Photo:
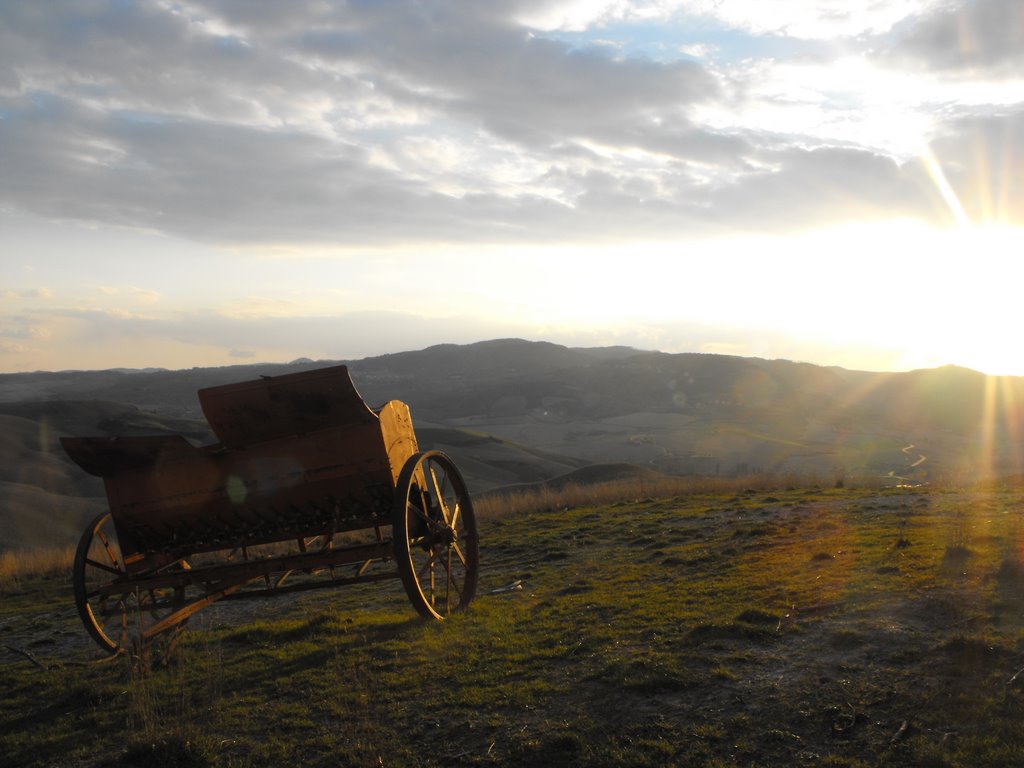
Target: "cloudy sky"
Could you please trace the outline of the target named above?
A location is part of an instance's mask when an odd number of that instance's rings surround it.
[[[159,366],[173,368],[307,358],[342,359],[513,335],[581,346],[620,344],[667,351],[707,351],[891,371],[954,363],[993,373],[1024,374],[1020,313],[1024,265],[1024,0],[655,0],[386,1],[274,0],[15,0],[0,3],[0,371]]]

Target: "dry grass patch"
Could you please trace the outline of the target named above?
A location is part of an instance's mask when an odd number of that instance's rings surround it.
[[[69,578],[76,548],[71,545],[59,548],[10,551],[0,552],[0,592],[18,584],[25,579],[65,576]]]
[[[822,489],[822,484],[815,476],[755,474],[732,477],[718,476],[678,476],[644,477],[582,484],[571,482],[554,486],[544,484],[507,493],[486,493],[474,500],[474,508],[478,515],[485,519],[525,513],[588,506],[597,506],[712,494],[736,494],[813,488]],[[877,489],[882,487],[883,478],[864,478],[859,480],[845,483],[846,488]]]

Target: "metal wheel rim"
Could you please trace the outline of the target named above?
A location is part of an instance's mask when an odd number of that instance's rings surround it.
[[[140,651],[145,644],[145,630],[178,608],[184,597],[182,590],[141,590],[133,587],[127,573],[111,516],[108,511],[96,517],[85,530],[79,542],[73,566],[73,587],[76,606],[80,617],[88,633],[104,651],[113,654],[132,649]]]
[[[452,460],[441,451],[427,451],[409,458],[400,476],[393,515],[393,533],[398,569],[407,594],[416,611],[427,618],[441,619],[467,607],[475,595],[478,573],[478,535],[475,515],[465,482]]]

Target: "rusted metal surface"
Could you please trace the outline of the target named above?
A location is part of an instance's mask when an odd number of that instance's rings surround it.
[[[198,396],[204,415],[221,443],[230,448],[237,448],[265,441],[358,424],[376,425],[377,417],[366,405],[356,390],[345,366],[335,366],[301,373],[209,388],[199,390]]]
[[[222,443],[199,448],[178,437],[63,438],[64,449],[86,470],[103,477],[114,523],[130,571],[136,554],[193,552],[314,535],[328,529],[340,530],[386,519],[391,510],[395,483],[403,465],[418,449],[407,406],[392,400],[374,414],[358,395],[344,366],[327,369],[202,390],[199,397]],[[287,417],[295,417],[295,429],[287,429]],[[237,442],[242,437],[251,438],[251,443]]]
[[[178,629],[197,611],[217,600],[261,590],[266,593],[317,587],[310,579],[320,576],[323,586],[400,577],[415,608],[424,615],[442,619],[450,610],[465,607],[475,592],[477,562],[476,527],[466,486],[450,459],[436,452],[420,453],[408,407],[398,400],[370,410],[357,392],[344,365],[200,390],[199,401],[220,443],[195,447],[180,436],[61,438],[66,451],[85,470],[104,479],[110,513],[99,517],[83,535],[74,567],[76,605],[91,636],[109,652],[124,651],[132,627],[138,644]],[[286,546],[298,551],[250,556],[253,549]],[[305,581],[283,587],[284,580],[298,571]],[[362,532],[362,541],[353,541],[353,532]],[[438,588],[438,570],[445,572]]]

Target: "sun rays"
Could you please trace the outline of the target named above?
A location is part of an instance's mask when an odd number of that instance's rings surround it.
[[[1009,377],[986,377],[985,383],[978,442],[978,464],[980,476],[984,478],[1024,474],[1024,451],[1022,447],[1022,417],[1024,413],[1024,389],[1020,380]]]
[[[835,466],[865,477],[873,477],[889,485],[941,485],[947,482],[962,487],[1010,477],[1024,477],[1024,378],[987,375],[949,365],[938,370],[922,370],[901,374],[865,374],[837,371],[815,413],[806,421],[804,439],[808,443],[827,441]],[[873,434],[861,433],[857,428],[864,418],[883,419],[889,428]]]
[[[947,178],[942,166],[932,150],[930,146],[926,146],[921,156],[922,161],[930,179],[934,184],[943,201],[959,227],[964,228],[969,227],[971,222],[958,196]]]

